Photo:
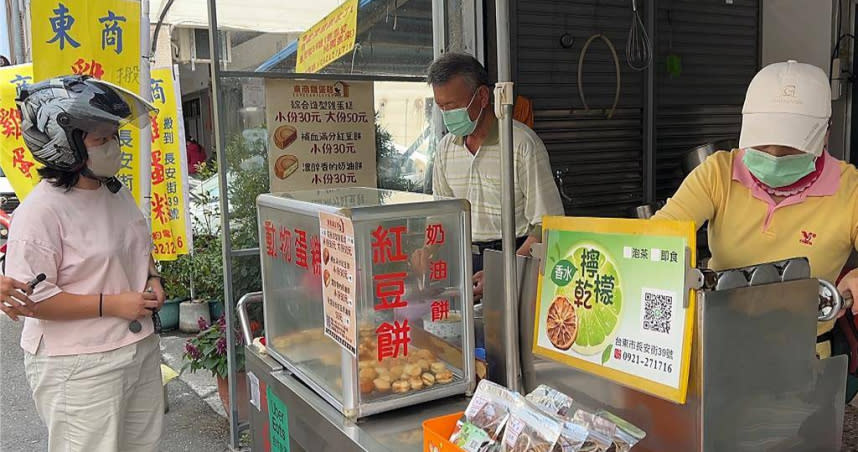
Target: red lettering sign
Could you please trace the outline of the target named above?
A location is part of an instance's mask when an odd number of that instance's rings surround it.
[[[30,170],[35,164],[32,162],[25,159],[25,151],[23,147],[20,147],[13,150],[13,167],[21,171],[22,175],[23,173],[26,178],[32,178]]]
[[[321,258],[320,241],[318,236],[312,236],[310,240],[311,258],[313,269],[313,273],[316,277],[321,274]]]
[[[378,361],[382,361],[386,358],[396,358],[401,355],[408,356],[408,345],[410,342],[410,327],[407,319],[401,323],[397,321],[392,324],[386,322],[382,324],[376,329],[378,346]]]
[[[152,194],[152,198],[151,202],[153,215],[163,224],[167,224],[169,220],[168,206],[166,197],[163,196],[156,192]]]
[[[381,264],[387,262],[404,262],[408,259],[407,255],[403,252],[402,241],[402,234],[407,231],[405,226],[398,226],[387,229],[380,226],[372,233],[371,245],[373,252],[373,264]],[[389,237],[392,232],[393,238]]]
[[[375,295],[381,302],[375,305],[376,311],[407,307],[407,301],[401,299],[405,292],[405,285],[404,281],[407,276],[405,272],[380,275],[374,276],[375,286]]]
[[[155,144],[156,140],[160,138],[160,131],[158,122],[156,117],[152,116],[151,118],[150,116],[151,126],[151,142]]]
[[[151,156],[151,184],[156,185],[163,183],[165,179],[165,167],[163,163],[161,163],[162,157],[162,152],[159,150],[153,150]]]
[[[436,322],[442,320],[447,320],[449,313],[449,300],[439,300],[431,303],[431,318],[432,322]]]
[[[275,233],[276,229],[274,225],[269,219],[264,222],[265,237],[266,251],[266,255],[270,257],[277,257],[276,244],[276,240]]]
[[[440,245],[445,243],[445,231],[442,224],[432,224],[427,226],[426,230],[427,242],[426,240],[427,245]]]
[[[280,244],[280,254],[282,259],[287,262],[291,263],[293,259],[292,258],[292,235],[291,230],[285,227],[281,227],[279,232]],[[272,229],[272,237],[274,236],[274,232]]]
[[[308,269],[308,249],[307,234],[305,230],[295,229],[296,238],[295,239],[295,251],[296,265],[305,269]]]
[[[447,279],[447,264],[444,260],[440,260],[431,263],[431,271],[430,276],[431,280],[438,281],[442,281]]]
[[[71,67],[72,72],[77,75],[89,75],[97,79],[102,79],[104,72],[102,64],[94,60],[90,60],[88,61],[79,57]]]
[[[17,139],[21,137],[21,130],[20,126],[21,116],[17,108],[0,108],[0,133],[7,138],[13,138]]]

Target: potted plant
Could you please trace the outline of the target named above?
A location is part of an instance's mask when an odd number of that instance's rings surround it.
[[[183,357],[185,363],[181,371],[189,370],[193,373],[199,370],[208,370],[217,380],[218,393],[225,409],[228,413],[231,405],[228,392],[227,332],[224,316],[210,324],[200,319],[198,323],[199,333],[186,341]],[[236,342],[235,355],[237,372],[236,377],[236,397],[239,414],[239,419],[246,419],[249,402],[244,367],[244,350],[242,337],[237,331],[233,331]]]
[[[203,189],[192,194],[192,210],[194,236],[192,253],[179,258],[176,263],[181,269],[182,283],[187,283],[188,291],[188,300],[180,304],[179,326],[181,331],[192,333],[199,331],[199,320],[203,319],[206,325],[211,323],[211,319],[218,319],[223,313],[222,304],[223,284],[222,246],[220,236],[220,214],[216,198]],[[208,179],[216,174],[212,165],[202,165],[198,171],[199,176]]]
[[[159,266],[160,274],[163,279],[164,289],[168,298],[159,312],[163,331],[170,331],[179,328],[180,307],[180,303],[189,299],[190,297],[191,278],[192,270],[190,259],[183,255],[172,261],[165,261],[159,262]]]

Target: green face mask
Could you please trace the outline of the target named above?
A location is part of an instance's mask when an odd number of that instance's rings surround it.
[[[815,170],[816,155],[806,153],[777,157],[753,148],[747,148],[743,158],[743,162],[750,172],[761,182],[772,188],[784,187],[795,183]]]
[[[459,137],[463,137],[471,134],[475,129],[483,111],[482,108],[476,120],[471,120],[468,111],[468,109],[473,102],[478,91],[475,91],[469,103],[466,107],[444,111],[442,111],[442,115],[443,121],[449,133]]]

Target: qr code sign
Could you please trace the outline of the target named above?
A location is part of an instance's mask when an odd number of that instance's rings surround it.
[[[673,305],[675,297],[673,293],[669,292],[647,289],[643,289],[642,300],[641,326],[643,330],[656,333],[670,334]]]

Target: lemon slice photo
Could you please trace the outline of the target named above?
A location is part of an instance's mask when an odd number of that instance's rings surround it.
[[[546,332],[551,343],[557,348],[564,351],[569,349],[574,343],[578,333],[578,320],[575,309],[566,297],[561,296],[557,296],[552,303],[548,310],[546,325]]]

